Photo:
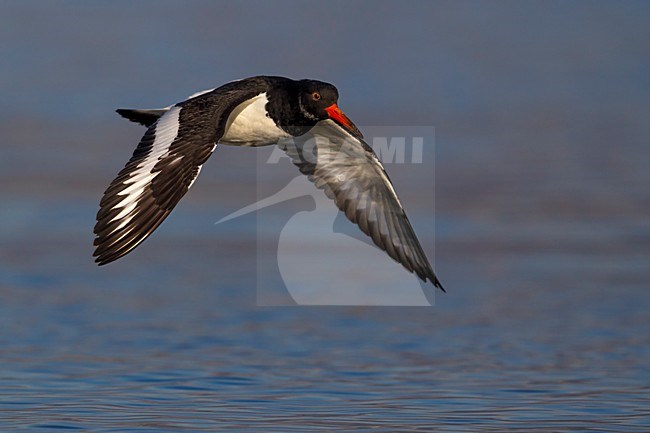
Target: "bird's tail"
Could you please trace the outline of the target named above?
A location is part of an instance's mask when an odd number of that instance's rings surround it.
[[[154,123],[164,114],[170,109],[168,108],[163,108],[161,109],[117,109],[116,112],[123,117],[129,120],[143,125],[149,127]]]

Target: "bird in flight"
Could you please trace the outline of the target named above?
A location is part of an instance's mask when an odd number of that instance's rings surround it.
[[[421,246],[382,164],[357,127],[338,107],[338,90],[331,84],[314,80],[294,80],[282,77],[258,76],[228,83],[220,87],[192,95],[186,100],[162,109],[117,109],[119,115],[148,127],[131,158],[105,191],[101,200],[94,231],[95,261],[100,265],[105,265],[129,253],[150,235],[164,220],[196,180],[202,166],[219,144],[241,146],[262,146],[276,144],[284,151],[303,174],[330,198],[349,220],[357,225],[376,245],[410,272],[444,291]]]

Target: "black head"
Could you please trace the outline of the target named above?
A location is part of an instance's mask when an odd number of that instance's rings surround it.
[[[314,80],[302,80],[298,82],[300,112],[305,118],[314,122],[327,119],[331,119],[357,138],[363,138],[362,134],[354,124],[338,107],[337,103],[339,95],[338,90],[331,84]]]
[[[300,109],[304,116],[316,120],[323,120],[329,117],[326,110],[329,107],[337,103],[339,95],[336,87],[328,83],[312,80],[301,80],[298,84]]]

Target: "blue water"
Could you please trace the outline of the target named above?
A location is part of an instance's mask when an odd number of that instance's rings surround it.
[[[0,431],[32,432],[70,430],[101,432],[255,431],[498,432],[650,432],[650,232],[649,73],[650,7],[643,2],[497,3],[362,3],[301,6],[297,3],[160,3],[4,2],[0,7],[0,70],[2,153],[0,164]],[[283,292],[279,276],[258,272],[276,260],[273,239],[258,236],[311,204],[301,198],[218,226],[213,222],[251,203],[259,191],[256,150],[219,148],[186,198],[154,236],[122,260],[100,269],[92,263],[92,228],[100,194],[126,160],[143,130],[111,113],[117,106],[162,106],[195,91],[258,72],[329,79],[340,87],[345,111],[359,125],[435,126],[435,151],[427,147],[422,166],[386,164],[393,181],[448,293],[436,295],[434,307],[259,307],[259,288]],[[295,174],[267,168],[264,188],[281,189]],[[322,23],[306,33],[303,23]]]

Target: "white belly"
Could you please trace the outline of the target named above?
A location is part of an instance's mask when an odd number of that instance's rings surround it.
[[[273,120],[266,115],[266,105],[268,101],[265,92],[237,106],[230,115],[227,121],[224,135],[218,142],[229,145],[252,146],[260,146],[273,144],[277,143],[279,139],[291,137],[290,135],[277,126]]]

